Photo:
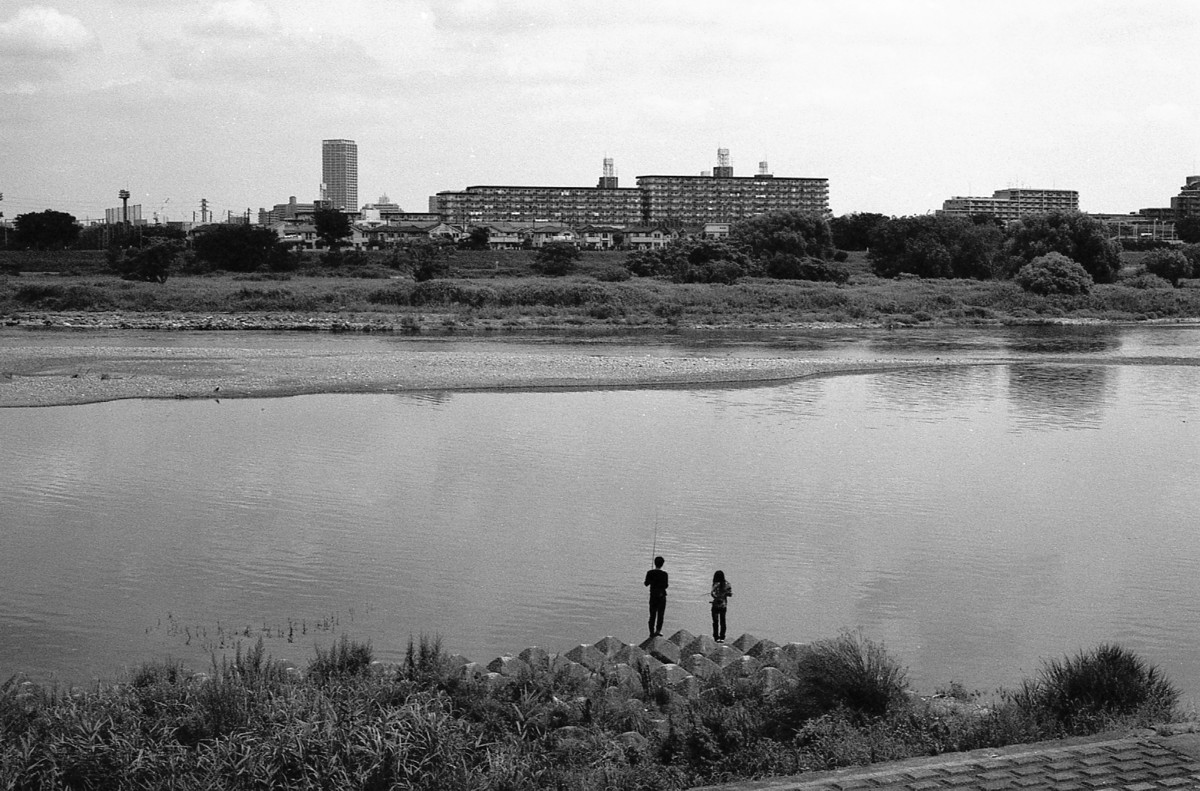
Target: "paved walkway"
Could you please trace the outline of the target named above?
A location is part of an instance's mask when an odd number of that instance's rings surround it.
[[[710,791],[914,791],[1000,791],[1004,789],[1052,789],[1056,791],[1154,791],[1158,789],[1200,789],[1200,733],[1185,733],[1171,736],[1141,736],[1060,741],[992,750],[985,750],[797,776],[706,787]]]

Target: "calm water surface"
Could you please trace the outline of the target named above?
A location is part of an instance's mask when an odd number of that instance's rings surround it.
[[[665,630],[707,631],[707,581],[721,567],[734,585],[729,631],[804,642],[860,627],[908,665],[915,687],[924,692],[954,680],[985,691],[1016,683],[1047,659],[1106,641],[1122,642],[1163,667],[1193,700],[1200,694],[1200,546],[1194,531],[1200,504],[1200,331],[1195,328],[920,334],[853,333],[783,337],[729,345],[725,353],[803,356],[996,357],[994,365],[830,377],[762,387],[397,395],[338,395],[238,401],[131,401],[61,408],[0,410],[0,680],[15,672],[74,681],[113,676],[153,656],[170,654],[203,669],[212,656],[263,637],[271,654],[301,663],[341,633],[371,641],[380,659],[398,660],[410,635],[439,634],[446,648],[484,662],[533,644],[557,651],[610,634],[636,642],[645,632],[644,575],[654,548],[666,557],[672,583]]]

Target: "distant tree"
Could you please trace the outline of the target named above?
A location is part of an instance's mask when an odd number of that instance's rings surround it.
[[[1110,238],[1104,225],[1099,221],[1080,212],[1052,212],[1044,214],[1024,216],[1010,231],[1005,246],[1009,257],[1008,270],[1014,271],[1036,258],[1056,252],[1080,264],[1096,283],[1110,283],[1115,281],[1121,265],[1119,244]]]
[[[855,251],[866,250],[870,247],[872,234],[876,228],[888,219],[885,215],[876,213],[856,212],[829,219],[829,224],[834,246],[841,250]]]
[[[1190,215],[1179,219],[1175,223],[1175,230],[1176,234],[1180,240],[1187,244],[1193,244],[1200,243],[1200,215]]]
[[[46,250],[61,250],[73,245],[79,236],[80,228],[75,217],[70,214],[53,210],[45,210],[40,212],[17,215],[14,220],[14,230],[12,246],[25,249]]]
[[[1178,287],[1180,279],[1189,278],[1193,276],[1193,262],[1179,250],[1157,249],[1146,254],[1142,262],[1147,272],[1160,277],[1170,282],[1174,287]]]
[[[209,269],[244,272],[285,267],[288,257],[286,248],[282,245],[275,231],[264,226],[218,224],[209,226],[197,232],[193,240],[193,247],[197,260]]]
[[[895,277],[904,273],[925,278],[958,278],[989,279],[996,275],[1001,257],[1003,233],[996,225],[988,223],[978,224],[965,217],[949,215],[917,215],[892,218],[877,226],[873,235],[869,256],[873,271],[881,277]]]
[[[746,252],[734,245],[721,240],[700,240],[692,238],[679,238],[660,248],[634,252],[627,259],[627,267],[633,274],[644,277],[664,277],[678,283],[717,283],[732,284],[752,271],[753,263]]]
[[[160,238],[139,248],[116,249],[115,255],[110,253],[109,259],[114,270],[125,280],[165,283],[171,272],[172,267],[184,250],[183,241]]]
[[[730,230],[729,242],[744,248],[753,258],[764,258],[779,253],[803,257],[829,258],[835,249],[829,222],[822,216],[800,211],[781,211],[764,214],[734,223]]]
[[[813,257],[807,257],[784,253],[776,253],[762,260],[765,274],[772,278],[846,283],[850,277],[850,272],[839,263]]]
[[[487,227],[481,226],[475,226],[470,229],[466,238],[459,242],[459,247],[463,249],[478,250],[488,250],[489,234]]]
[[[1038,257],[1022,266],[1015,276],[1015,280],[1023,290],[1042,295],[1083,295],[1089,292],[1093,284],[1093,278],[1082,265],[1059,253],[1053,252]]]
[[[569,274],[575,267],[581,255],[580,251],[576,245],[570,242],[562,241],[553,241],[545,244],[537,250],[532,266],[535,271],[541,274],[551,276],[559,276]]]
[[[393,260],[397,267],[408,271],[416,281],[421,282],[448,277],[450,272],[449,254],[451,250],[447,245],[428,239],[414,239],[397,246]]]
[[[343,244],[345,239],[350,238],[352,231],[350,215],[335,209],[322,208],[315,211],[313,217],[316,235],[324,244],[327,248],[335,250]]]

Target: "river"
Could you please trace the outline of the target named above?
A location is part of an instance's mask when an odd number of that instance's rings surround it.
[[[707,587],[719,567],[733,584],[728,631],[803,643],[859,628],[907,665],[914,688],[927,693],[954,681],[984,692],[1017,684],[1047,660],[1105,642],[1120,642],[1161,667],[1193,702],[1200,693],[1200,610],[1194,602],[1200,559],[1194,516],[1200,511],[1200,328],[1141,327],[889,332],[850,331],[683,337],[653,346],[652,353],[790,355],[814,359],[884,357],[962,361],[962,366],[822,377],[761,386],[307,396],[244,400],[128,401],[0,412],[0,680],[16,673],[73,683],[114,676],[152,657],[170,655],[198,669],[262,636],[270,654],[302,664],[341,634],[371,642],[378,658],[397,662],[411,636],[438,635],[445,649],[483,662],[534,644],[557,652],[610,634],[632,643],[646,636],[644,573],[654,552],[665,556],[672,583],[664,631],[707,632]]]

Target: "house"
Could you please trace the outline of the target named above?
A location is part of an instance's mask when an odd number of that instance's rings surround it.
[[[710,222],[704,224],[700,236],[705,239],[721,240],[729,238],[731,223],[726,223]]]
[[[300,249],[313,250],[317,249],[317,238],[315,225],[309,223],[287,222],[275,222],[269,226],[274,230],[282,243]]]
[[[652,225],[648,226],[635,226],[625,229],[625,244],[629,249],[640,250],[656,249],[664,247],[674,239],[675,235],[671,229],[661,225]]]
[[[487,230],[488,248],[493,250],[508,249],[518,249],[522,247],[525,239],[525,227],[513,224],[497,222],[480,226]]]
[[[591,225],[580,228],[579,239],[582,247],[589,250],[613,250],[620,246],[624,239],[624,232],[622,228],[614,226]]]
[[[531,228],[528,235],[533,248],[540,248],[550,243],[559,242],[565,242],[573,245],[578,243],[578,236],[572,228],[560,225],[545,225]]]

